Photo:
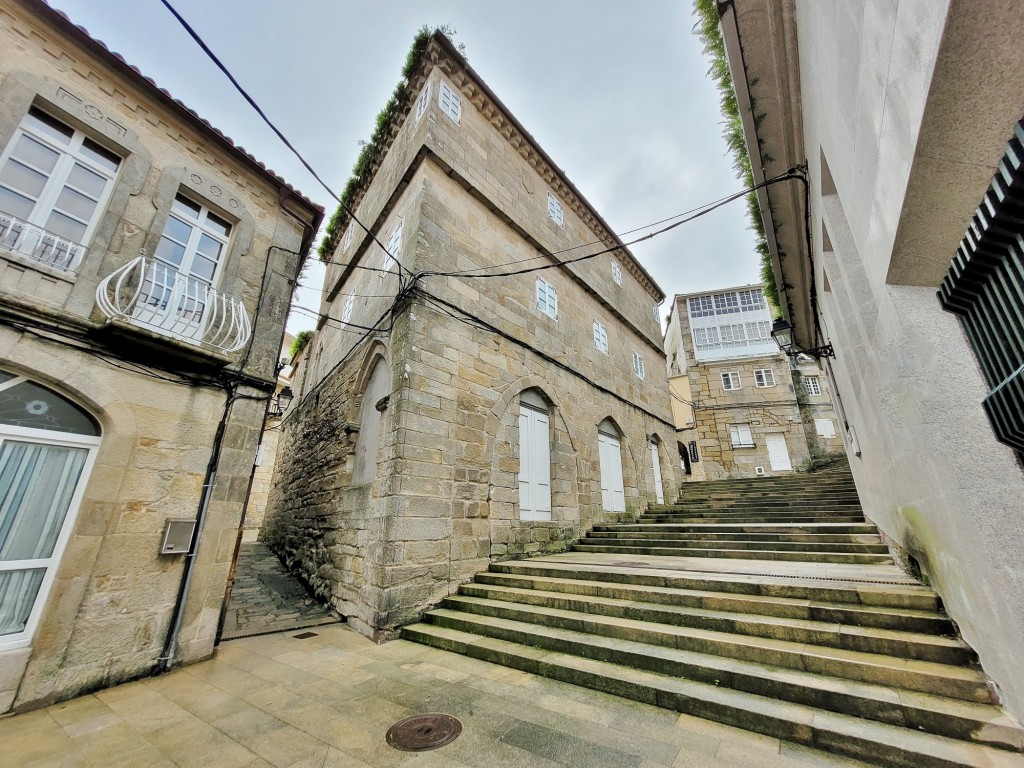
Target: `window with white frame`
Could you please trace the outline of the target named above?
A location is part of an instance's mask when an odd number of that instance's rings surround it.
[[[659,310],[658,305],[652,305],[652,313],[654,318],[656,322],[660,322]]]
[[[826,438],[833,438],[837,436],[834,423],[832,419],[824,418],[815,419],[816,432],[818,436]]]
[[[636,376],[642,380],[646,378],[644,358],[641,355],[634,351],[632,354],[633,371]]]
[[[727,293],[714,296],[715,310],[716,314],[725,314],[736,313],[740,311],[739,302],[736,293]]]
[[[440,83],[439,98],[439,105],[442,111],[447,115],[456,123],[460,123],[461,113],[461,100],[445,82]]]
[[[767,321],[760,321],[745,323],[746,335],[749,342],[762,342],[767,341],[770,337],[771,324]]]
[[[593,324],[594,339],[596,348],[606,354],[608,353],[609,349],[607,331],[605,327],[599,322],[596,319]]]
[[[562,205],[553,194],[549,191],[547,195],[548,210],[549,216],[554,222],[560,226],[564,226],[563,209]]]
[[[344,236],[342,248],[346,250],[351,243],[353,238],[354,230],[354,222],[350,222],[347,228]]]
[[[713,327],[711,328],[696,328],[692,329],[692,333],[696,351],[720,348],[720,343],[718,329]]]
[[[723,389],[728,391],[741,389],[741,381],[738,371],[722,371],[721,376]]]
[[[808,395],[821,395],[821,390],[820,381],[818,377],[814,376],[807,376],[803,379]]]
[[[542,312],[553,318],[557,319],[557,293],[553,285],[538,276],[536,284],[537,306]]]
[[[762,388],[774,387],[776,383],[773,370],[771,369],[755,369],[754,373],[755,383],[755,387]]]
[[[122,159],[79,131],[33,106],[26,114],[0,160],[0,245],[56,268],[67,270],[75,269],[106,205]]]
[[[403,222],[399,221],[394,229],[391,233],[385,245],[384,268],[389,271],[398,269],[400,262],[400,253],[402,245],[402,238]],[[380,274],[383,279],[384,274],[382,271]]]
[[[0,414],[0,485],[5,492],[0,500],[0,650],[28,646],[43,611],[75,519],[102,435],[96,421],[78,405],[49,389],[15,374],[0,371],[0,396],[4,406]]]
[[[742,290],[737,293],[742,311],[753,311],[766,309],[766,305],[763,294],[760,290]]]
[[[430,89],[430,82],[425,83],[417,102],[415,118],[417,122],[421,119],[426,110],[429,101]]]
[[[621,267],[617,260],[613,259],[611,261],[611,270],[613,279],[615,283],[621,285],[622,279]]]
[[[749,424],[735,424],[729,426],[731,445],[735,448],[749,448],[754,447],[754,442]]]
[[[715,312],[713,298],[709,295],[693,297],[687,300],[691,317],[701,317],[714,316]]]
[[[735,324],[733,325],[725,325],[719,326],[719,331],[723,348],[739,347],[746,346],[746,338],[743,324]]]
[[[342,322],[346,323],[350,322],[353,311],[355,298],[354,294],[347,297],[342,316]]]

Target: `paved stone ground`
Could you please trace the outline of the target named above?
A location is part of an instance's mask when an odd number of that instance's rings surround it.
[[[235,580],[221,639],[226,640],[261,633],[281,631],[336,622],[337,618],[314,599],[300,582],[288,574],[276,556],[263,543],[247,542],[241,545]]]
[[[317,636],[298,640],[293,632],[237,640],[220,646],[214,659],[33,712],[0,719],[0,766],[24,768],[352,768],[408,766],[419,768],[662,768],[868,768],[863,764],[715,723],[400,640],[377,646],[340,623],[313,629]],[[460,718],[464,729],[460,738],[438,750],[420,753],[399,752],[385,743],[385,732],[398,719],[424,712],[445,712]]]

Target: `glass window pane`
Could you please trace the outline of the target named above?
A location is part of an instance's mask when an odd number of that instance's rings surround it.
[[[45,185],[48,178],[45,174],[32,169],[11,157],[0,172],[0,182],[28,196],[38,199]]]
[[[120,163],[120,158],[116,155],[88,138],[84,139],[80,152],[83,156],[99,165],[112,173],[116,171]]]
[[[191,271],[192,275],[203,279],[212,282],[217,266],[216,262],[210,260],[202,256],[197,255],[192,264]]]
[[[35,205],[34,201],[0,186],[0,210],[21,219],[27,219],[31,213]]]
[[[12,156],[47,173],[52,172],[60,155],[58,151],[46,146],[39,141],[22,133],[13,151]]]
[[[156,250],[156,257],[164,261],[174,265],[180,265],[185,252],[184,246],[171,240],[164,236],[161,239]]]
[[[209,213],[207,217],[207,228],[217,234],[223,235],[226,238],[229,234],[232,226],[226,221],[215,215],[216,214]],[[399,239],[400,237],[400,229],[399,231]]]
[[[54,210],[50,215],[45,226],[48,231],[60,237],[79,243],[83,241],[87,225],[83,223]]]
[[[5,440],[0,448],[0,561],[43,559],[52,555],[88,454],[88,448],[67,447],[9,440]]]
[[[70,216],[87,222],[91,221],[97,205],[97,201],[65,186],[61,192],[56,203],[55,208]]]
[[[76,163],[69,175],[67,184],[94,198],[98,199],[102,194],[108,181],[101,175],[78,163]]]
[[[167,219],[164,230],[163,235],[183,244],[187,243],[191,235],[194,227],[177,218],[172,216]]]
[[[198,252],[214,260],[218,260],[223,246],[220,242],[205,234],[202,234],[197,247]]]
[[[69,143],[74,133],[73,129],[69,126],[36,108],[31,108],[24,120],[24,124],[65,144]]]
[[[0,423],[24,427],[57,431],[90,436],[100,436],[100,430],[94,419],[79,406],[56,392],[30,381],[26,381],[0,392]]]
[[[201,212],[201,207],[186,198],[179,195],[175,199],[172,205],[172,209],[192,218],[198,220]]]
[[[25,629],[45,573],[45,569],[32,569],[0,572],[0,636],[20,633]]]

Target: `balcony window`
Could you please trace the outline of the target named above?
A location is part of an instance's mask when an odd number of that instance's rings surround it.
[[[121,159],[79,131],[33,107],[25,116],[0,161],[0,246],[52,267],[69,271],[76,269],[107,202]]]

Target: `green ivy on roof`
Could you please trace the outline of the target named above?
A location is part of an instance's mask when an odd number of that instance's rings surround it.
[[[423,54],[432,35],[439,32],[452,41],[457,30],[448,25],[433,27],[424,24],[416,33],[402,69],[403,79],[398,82],[391,96],[381,111],[376,116],[374,129],[368,141],[363,142],[350,176],[342,192],[340,203],[328,222],[325,236],[317,250],[321,261],[328,261],[336,248],[342,233],[342,226],[350,219],[347,210],[352,208],[356,196],[364,184],[369,181],[371,168],[379,152],[383,150],[383,142],[386,130],[397,110],[404,105],[409,97],[409,79],[417,69]],[[465,46],[459,43],[458,50],[465,58]]]
[[[711,60],[708,73],[719,88],[721,112],[724,118],[723,133],[727,146],[733,158],[733,166],[739,179],[748,187],[754,186],[751,163],[745,144],[740,113],[733,83],[730,73],[718,13],[717,0],[694,0],[696,20],[693,30],[703,44],[703,51]],[[761,279],[764,285],[764,293],[777,312],[780,306],[778,290],[756,192],[750,192],[747,197],[748,213],[755,236],[755,249],[759,255]],[[754,113],[755,126],[764,117]],[[755,102],[751,96],[752,108]]]

